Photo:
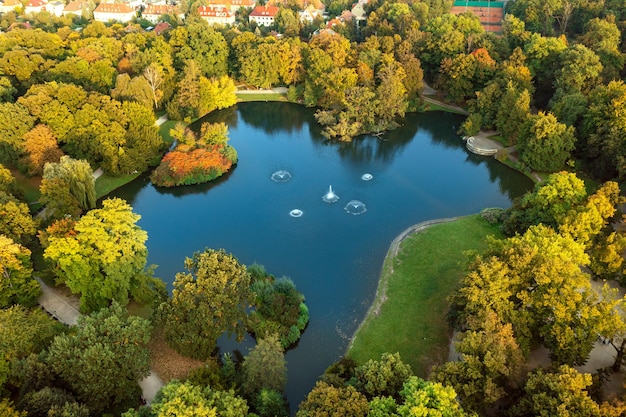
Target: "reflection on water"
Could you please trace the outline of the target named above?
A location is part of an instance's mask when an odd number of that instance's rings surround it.
[[[293,408],[297,406],[327,367],[344,353],[347,344],[373,299],[380,270],[390,242],[401,232],[413,224],[429,219],[475,213],[486,207],[508,207],[513,198],[532,188],[530,180],[490,158],[469,154],[455,131],[463,120],[461,116],[443,113],[409,114],[402,127],[379,138],[368,136],[360,137],[349,143],[329,142],[321,136],[311,109],[285,103],[242,103],[233,108],[212,113],[192,126],[197,129],[203,121],[223,121],[229,124],[230,144],[238,150],[238,165],[227,174],[208,184],[168,189],[155,189],[145,176],[113,193],[127,200],[142,217],[138,224],[148,232],[149,263],[160,265],[155,273],[171,285],[176,273],[182,270],[185,257],[205,248],[223,248],[245,264],[259,263],[276,276],[289,276],[306,296],[311,320],[298,346],[287,352],[288,372],[287,396]],[[244,355],[252,340],[242,347],[220,339],[222,353],[239,348]],[[330,194],[346,204],[327,204],[321,197]],[[278,179],[290,178],[288,182],[272,182],[275,173]]]

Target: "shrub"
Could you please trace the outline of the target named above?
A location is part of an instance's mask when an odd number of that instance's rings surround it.
[[[480,213],[481,217],[491,224],[496,224],[502,222],[507,211],[502,208],[484,208]]]

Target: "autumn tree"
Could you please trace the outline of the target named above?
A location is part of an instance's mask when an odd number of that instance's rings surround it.
[[[44,174],[40,189],[41,193],[40,202],[46,205],[48,211],[47,215],[53,218],[59,218],[67,214],[75,216],[86,210],[95,207],[96,198],[93,172],[89,163],[83,160],[75,160],[68,156],[63,156],[58,163],[49,163],[44,166]]]
[[[524,233],[532,225],[544,224],[556,230],[561,223],[571,210],[577,207],[584,202],[587,196],[584,182],[573,173],[563,172],[553,173],[544,181],[536,184],[534,190],[526,194],[515,202],[504,221],[503,229],[509,236],[518,233]]]
[[[30,255],[30,250],[9,238],[0,234],[0,309],[17,303],[29,306],[34,305],[41,292],[38,282],[33,278]]]
[[[250,296],[250,277],[245,266],[241,265],[233,256],[221,250],[206,249],[185,260],[186,273],[177,273],[173,286],[172,298],[159,306],[159,316],[163,323],[166,338],[169,344],[182,354],[196,358],[208,358],[215,347],[217,338],[225,332],[234,333],[241,337],[245,329],[246,308],[249,304]]]
[[[163,387],[148,410],[141,410],[141,414],[133,410],[123,414],[123,417],[163,417],[170,416],[187,417],[248,416],[248,406],[246,400],[238,396],[232,391],[222,391],[216,390],[209,386],[194,385],[190,383],[173,380]]]
[[[404,416],[410,416],[421,415],[425,416],[460,417],[471,416],[472,414],[466,413],[461,406],[456,393],[452,387],[443,385],[436,382],[431,382],[415,376],[411,376],[404,384],[400,394],[401,400],[397,403],[392,397],[377,397],[370,401],[369,406],[370,408],[368,416],[373,417]]]
[[[483,411],[508,394],[512,389],[516,388],[516,379],[521,376],[522,366],[524,362],[524,355],[516,341],[511,323],[502,323],[495,312],[487,309],[484,313],[471,317],[468,321],[469,329],[460,334],[459,340],[456,344],[456,351],[460,353],[462,358],[458,361],[448,362],[435,369],[433,380],[441,382],[452,387],[459,393],[463,403],[466,408],[478,411]]]
[[[87,316],[79,317],[75,333],[56,337],[49,349],[47,360],[49,365],[76,394],[78,399],[89,406],[90,410],[94,413],[102,412],[120,405],[137,404],[141,391],[137,382],[149,374],[149,352],[147,346],[151,331],[149,321],[137,316],[127,316],[124,310],[119,304],[114,302],[110,307],[102,309]]]
[[[72,233],[48,237],[49,243],[44,252],[44,257],[54,265],[58,279],[69,287],[72,292],[81,295],[81,310],[89,312],[105,306],[114,300],[124,305],[128,303],[129,297],[141,298],[154,286],[158,286],[158,280],[154,280],[146,270],[147,254],[145,243],[148,234],[136,224],[140,216],[132,212],[132,208],[123,200],[115,198],[102,201],[102,208],[91,210],[76,222]]]
[[[300,405],[295,417],[309,417],[327,415],[327,416],[364,417],[368,415],[369,408],[367,398],[356,390],[353,386],[341,387],[336,387],[323,382],[318,381],[315,386],[309,393],[304,401]]]
[[[4,192],[0,191],[0,234],[4,235],[9,238],[19,243],[27,244],[34,235],[36,231],[36,227],[37,223],[31,215],[27,204]]]
[[[601,415],[598,404],[590,397],[588,390],[592,384],[592,378],[590,374],[583,374],[568,366],[564,365],[554,372],[547,372],[540,369],[531,374],[524,388],[525,394],[518,403],[511,410],[511,416],[542,415],[561,416],[576,415],[597,416]]]
[[[34,119],[29,113],[28,109],[17,103],[0,103],[0,163],[14,163],[23,151],[23,136],[33,128],[34,124]]]
[[[64,154],[58,147],[57,139],[51,129],[45,125],[39,124],[24,135],[23,150],[25,154],[20,160],[20,165],[24,165],[26,172],[30,175],[42,175],[44,167],[46,163],[57,163]]]

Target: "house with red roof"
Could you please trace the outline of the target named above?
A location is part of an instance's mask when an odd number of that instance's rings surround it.
[[[228,8],[223,6],[199,6],[197,10],[200,17],[201,17],[211,25],[233,25],[235,22],[235,13]]]
[[[159,36],[170,29],[171,29],[171,25],[167,22],[159,22],[154,28],[154,33],[158,36]]]
[[[160,20],[162,16],[170,14],[175,15],[181,20],[185,19],[184,18],[184,14],[180,12],[177,6],[172,5],[160,4],[150,4],[144,9],[142,13],[142,17],[147,20],[154,24],[156,24]]]
[[[42,11],[47,11],[47,8],[48,4],[46,1],[42,0],[29,0],[29,1],[24,7],[24,13],[26,14],[35,13],[39,13]]]
[[[256,22],[258,26],[263,26],[268,27],[274,24],[275,19],[278,13],[279,9],[277,6],[269,5],[267,4],[262,6],[256,6],[250,14],[249,17],[249,22]]]
[[[136,16],[136,12],[129,5],[122,3],[100,3],[93,12],[94,20],[102,22],[115,21],[125,23],[131,21]]]

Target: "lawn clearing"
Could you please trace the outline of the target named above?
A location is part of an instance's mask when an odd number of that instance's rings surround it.
[[[476,214],[444,223],[432,225],[416,233],[411,233],[400,242],[396,257],[392,246],[384,262],[376,298],[362,325],[357,331],[346,355],[361,364],[370,359],[378,360],[383,352],[399,352],[403,361],[409,364],[417,375],[427,377],[433,365],[447,362],[451,333],[446,318],[449,307],[448,297],[454,293],[464,272],[467,258],[464,251],[473,250],[481,252],[487,248],[486,239],[488,235],[502,236],[497,226],[492,225]]]
[[[167,120],[167,121],[160,125],[159,128],[159,133],[161,136],[163,140],[167,145],[171,145],[174,141],[174,139],[170,134],[170,130],[174,128],[178,123],[182,123],[184,122],[173,120]]]
[[[130,182],[136,178],[141,174],[137,173],[135,174],[128,174],[115,177],[109,176],[105,174],[101,176],[97,179],[95,185],[97,199],[98,198],[104,197],[112,191]]]
[[[277,101],[288,102],[286,94],[276,93],[262,93],[256,94],[237,94],[237,102],[264,101]]]

